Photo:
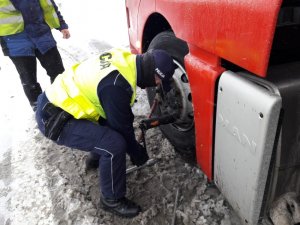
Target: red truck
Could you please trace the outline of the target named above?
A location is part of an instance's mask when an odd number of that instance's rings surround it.
[[[173,123],[161,126],[161,130],[178,152],[194,156],[198,164],[209,180],[214,182],[240,217],[244,224],[253,225],[261,223],[270,217],[276,225],[276,215],[272,214],[272,205],[281,196],[288,194],[290,199],[285,199],[286,218],[293,224],[300,224],[299,198],[300,180],[300,30],[300,0],[173,0],[126,0],[126,7],[131,52],[142,53],[150,49],[163,49],[169,52],[177,65],[174,75],[172,92],[162,97],[162,104],[156,112],[157,115],[173,112],[179,113],[179,118]],[[150,104],[154,99],[155,89],[147,89]]]

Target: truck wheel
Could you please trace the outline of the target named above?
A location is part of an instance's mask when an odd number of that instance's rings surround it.
[[[174,147],[176,151],[193,160],[195,159],[195,143],[194,120],[192,103],[190,87],[187,75],[184,66],[184,57],[188,52],[188,46],[185,42],[175,37],[174,32],[166,31],[157,35],[150,43],[148,50],[155,49],[162,49],[168,52],[172,56],[174,61],[177,66],[173,76],[172,86],[172,90],[166,94],[162,93],[162,98],[161,102],[154,113],[154,116],[159,116],[163,114],[177,113],[177,120],[171,124],[160,126],[162,132]],[[151,106],[156,93],[156,88],[147,88],[147,93],[150,106]]]

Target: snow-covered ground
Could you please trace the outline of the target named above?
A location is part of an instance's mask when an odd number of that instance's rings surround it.
[[[1,54],[0,59],[0,75],[1,79],[0,86],[1,103],[0,116],[0,225],[79,225],[141,224],[158,225],[171,224],[173,214],[176,189],[180,189],[176,224],[217,225],[241,224],[231,213],[224,199],[217,189],[207,184],[206,179],[197,166],[192,166],[186,163],[175,153],[173,148],[157,128],[146,133],[150,156],[157,158],[159,162],[154,166],[131,174],[127,177],[128,189],[128,196],[142,206],[143,212],[134,219],[123,219],[101,210],[99,206],[98,171],[85,171],[84,160],[87,154],[57,145],[43,137],[37,129],[33,113],[23,92],[17,72],[9,59]],[[127,27],[124,0],[97,1],[93,0],[80,1],[76,0],[56,0],[65,19],[70,26],[71,38],[67,40],[62,40],[62,35],[57,31],[53,31],[57,41],[66,68],[78,61],[82,61],[90,56],[113,46],[128,47]],[[144,91],[138,90],[139,97],[138,102],[134,107],[134,112],[138,120],[149,111]],[[50,84],[43,68],[38,67],[38,78],[43,88]]]

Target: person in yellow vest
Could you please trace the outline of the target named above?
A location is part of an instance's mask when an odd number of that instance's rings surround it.
[[[133,164],[139,166],[143,165],[149,159],[146,149],[136,141],[133,125],[134,116],[131,109],[136,99],[136,87],[154,87],[158,85],[166,94],[171,88],[171,80],[176,67],[173,60],[167,52],[162,50],[154,50],[141,54],[136,55],[121,49],[113,49],[75,65],[70,69],[56,77],[55,81],[39,96],[37,105],[36,118],[40,131],[47,137],[53,140],[58,144],[89,152],[92,157],[86,165],[95,168],[100,167],[99,173],[100,181],[101,205],[104,209],[124,217],[135,217],[141,210],[140,206],[125,197],[126,191],[126,153],[128,154]]]
[[[63,38],[69,38],[70,34],[68,30],[68,26],[58,10],[57,6],[53,0],[1,0],[0,7],[0,40],[3,52],[5,56],[9,56],[18,71],[23,88],[26,95],[33,110],[36,110],[36,103],[38,95],[42,92],[40,84],[37,81],[37,65],[36,58],[39,60],[42,66],[46,71],[50,78],[51,83],[55,78],[56,76],[64,71],[63,63],[54,38],[51,32],[52,27],[60,30],[63,35]]]

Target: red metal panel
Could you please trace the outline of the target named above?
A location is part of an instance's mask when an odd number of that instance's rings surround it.
[[[157,4],[156,11],[162,14],[170,23],[177,36],[191,44],[196,45],[200,48],[236,64],[254,73],[263,77],[266,75],[269,57],[277,16],[282,0],[193,0],[156,0]]]
[[[185,59],[185,64],[191,86],[194,108],[196,136],[197,160],[203,170],[210,180],[212,177],[213,137],[215,91],[216,80],[220,75],[222,70],[218,63],[222,57],[262,77],[266,76],[266,71],[278,13],[282,0],[172,0],[159,0],[153,1],[141,0],[139,9],[138,16],[133,18],[135,24],[129,33],[130,37],[131,47],[136,50],[133,52],[142,52],[137,43],[142,41],[143,32],[147,19],[152,13],[157,12],[167,19],[177,37],[187,41],[190,49],[190,52]],[[138,0],[127,0],[127,4],[131,10],[136,9]]]
[[[203,171],[207,176],[209,180],[212,180],[213,168],[213,143],[214,121],[215,99],[215,93],[216,81],[223,71],[223,69],[217,65],[219,65],[219,58],[216,56],[208,54],[200,49],[190,45],[189,44],[190,52],[185,58],[185,64],[190,84],[191,84],[192,97],[194,105],[194,114],[196,138],[196,151],[197,161]]]
[[[134,43],[136,43],[138,36],[138,25],[137,27],[138,21],[138,7],[136,6],[139,6],[141,0],[129,0],[131,1],[126,1],[126,10],[127,16],[128,30],[130,47],[132,52],[137,53],[135,48]]]
[[[128,29],[129,32],[130,44],[131,51],[134,53],[142,53],[141,45],[144,28],[146,22],[148,17],[153,13],[155,12],[155,1],[141,0],[128,0],[126,1],[127,13],[127,17],[130,22],[130,25]]]

